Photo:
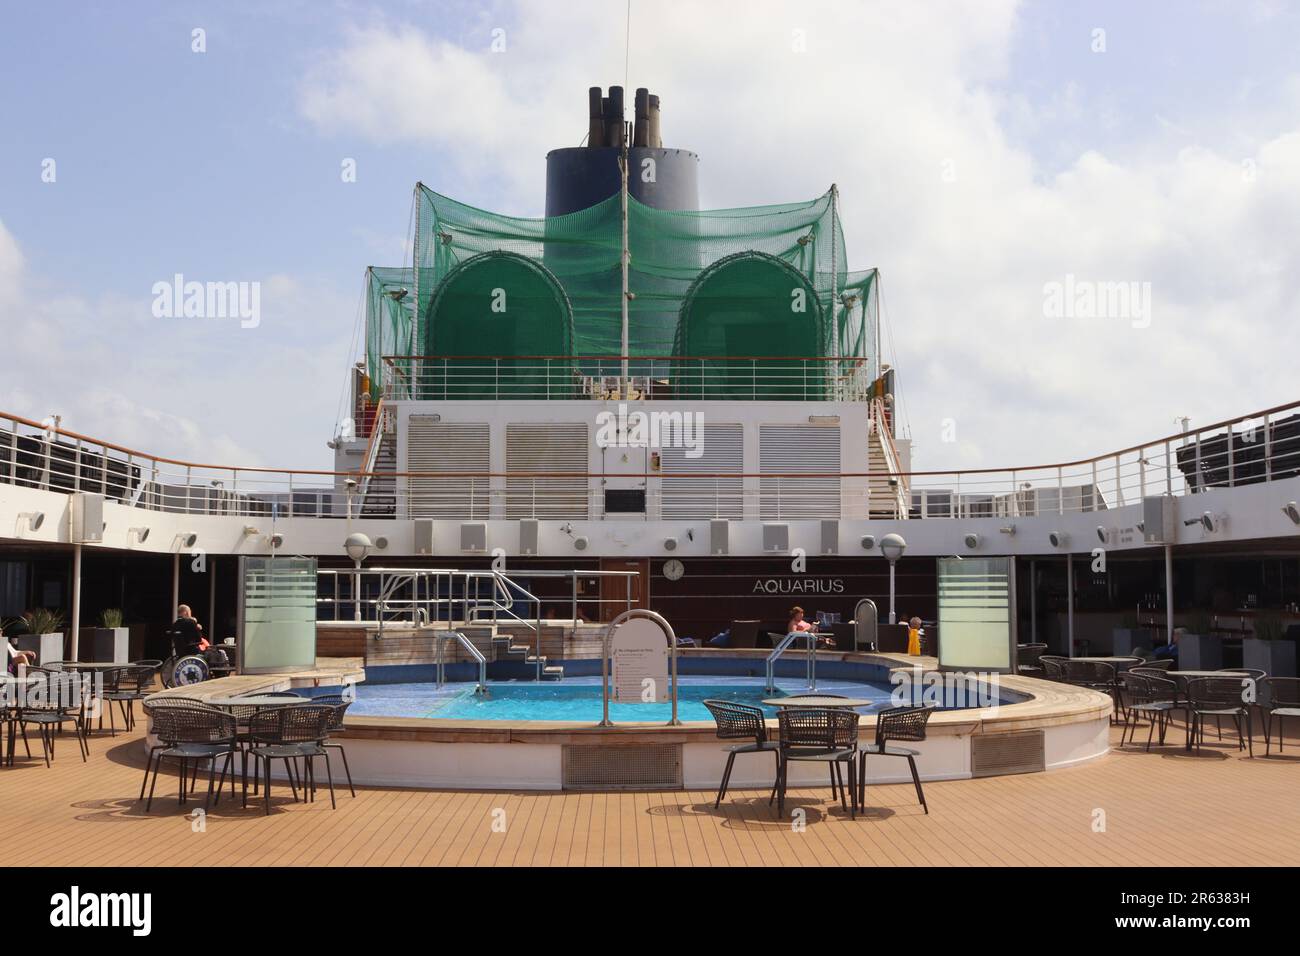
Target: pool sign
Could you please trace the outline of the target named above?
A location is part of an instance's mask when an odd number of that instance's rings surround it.
[[[611,699],[620,703],[664,703],[670,701],[669,662],[669,649],[666,634],[656,622],[647,618],[632,618],[615,628],[611,641],[612,679],[613,686]]]

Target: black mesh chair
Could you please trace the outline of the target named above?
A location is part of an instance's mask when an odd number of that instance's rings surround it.
[[[45,763],[48,768],[54,757],[56,734],[61,733],[65,724],[73,724],[83,762],[87,762],[89,749],[86,737],[85,704],[90,685],[85,676],[77,673],[52,670],[37,666],[28,666],[26,676],[38,679],[22,688],[15,716],[16,722],[29,756],[30,750],[27,735],[27,725],[34,725],[40,733]],[[14,744],[11,739],[9,759],[11,766],[14,756]]]
[[[1139,720],[1145,716],[1150,724],[1146,748],[1149,753],[1155,732],[1159,729],[1159,744],[1164,745],[1168,725],[1172,712],[1179,708],[1176,683],[1157,676],[1140,674],[1130,670],[1119,675],[1121,690],[1126,699],[1126,707],[1120,745],[1124,746],[1126,734],[1131,744],[1134,739]]]
[[[1246,698],[1246,690],[1251,679],[1243,675],[1234,676],[1197,678],[1187,682],[1186,691],[1190,735],[1198,753],[1204,741],[1204,722],[1206,717],[1213,717],[1217,720],[1227,717],[1232,717],[1238,736],[1238,750],[1248,748],[1253,758],[1253,739],[1251,733],[1251,713]]]
[[[1120,704],[1115,666],[1107,662],[1069,659],[1064,663],[1065,683],[1100,691],[1112,697],[1113,713],[1112,719],[1118,717]]]
[[[269,816],[271,793],[271,767],[274,760],[284,761],[295,801],[298,797],[298,786],[302,786],[304,802],[314,796],[314,758],[324,756],[332,808],[336,806],[328,751],[322,746],[328,736],[330,724],[334,717],[335,708],[329,705],[305,703],[258,711],[250,720],[249,732],[253,745],[248,754],[254,761],[255,773],[265,772],[265,811]],[[303,775],[295,783],[295,768],[300,759],[303,763]],[[245,787],[245,804],[248,792]]]
[[[1271,732],[1274,718],[1276,718],[1279,732],[1279,752],[1284,752],[1285,718],[1300,717],[1300,678],[1269,677],[1260,682],[1266,695],[1259,698],[1264,702],[1261,707],[1265,729],[1266,757],[1270,752]]]
[[[865,804],[866,768],[866,757],[871,756],[906,757],[919,801],[928,815],[928,809],[915,761],[920,752],[911,749],[891,746],[891,741],[922,741],[926,739],[926,726],[935,709],[927,706],[901,706],[878,711],[874,743],[863,746],[858,756],[859,804]]]
[[[313,697],[303,697],[306,702],[330,706],[334,708],[334,714],[331,720],[329,728],[330,734],[342,730],[346,712],[352,701],[346,698],[341,694],[326,694]],[[345,750],[342,744],[327,738],[321,745],[324,749],[337,749],[342,759],[351,796],[356,797]]]
[[[191,789],[190,772],[205,762],[210,764],[208,788],[205,807],[213,804],[214,787],[218,803],[226,775],[230,772],[233,789],[233,758],[237,751],[235,718],[223,711],[200,702],[182,698],[165,698],[146,703],[145,711],[152,721],[154,734],[160,742],[148,752],[145,773],[146,782],[152,767],[153,777],[148,789],[146,813],[150,808],[163,758],[171,758],[179,761],[178,802],[183,806]],[[226,757],[218,779],[216,771],[217,759]]]
[[[1063,681],[1065,677],[1065,670],[1064,665],[1067,658],[1054,655],[1040,655],[1038,661],[1043,670],[1042,678],[1049,680]]]
[[[1047,648],[1046,643],[1029,643],[1018,645],[1017,650],[1017,673],[1026,676],[1042,677],[1044,671],[1040,659]]]
[[[855,757],[857,753],[859,714],[851,709],[786,707],[778,711],[779,734],[778,812],[783,814],[790,762],[819,762],[828,765],[833,797],[839,796],[842,808],[848,808],[852,818],[856,816],[857,798]],[[847,764],[848,770],[847,794],[841,768]]]
[[[728,758],[715,802],[716,809],[727,790],[735,759],[738,754],[759,753],[772,753],[775,759],[777,772],[769,804],[776,795],[780,766],[779,743],[768,739],[764,712],[758,707],[722,700],[710,699],[703,702],[714,718],[717,725],[717,738],[722,739],[748,739],[750,743],[733,745],[727,748]]]
[[[108,670],[103,673],[103,689],[100,700],[102,704],[98,726],[103,729],[103,711],[108,710],[111,736],[115,736],[115,719],[113,708],[114,703],[123,717],[125,731],[133,730],[135,725],[134,702],[145,698],[152,692],[154,669],[148,666],[134,665],[125,665],[120,668]]]

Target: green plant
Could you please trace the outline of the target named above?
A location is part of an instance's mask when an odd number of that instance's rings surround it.
[[[23,615],[31,634],[38,635],[56,633],[61,632],[63,625],[63,618],[61,612],[38,608]]]
[[[113,608],[107,608],[102,611],[100,615],[100,625],[105,628],[113,629],[122,627],[123,621],[123,614],[121,609]]]
[[[1255,618],[1253,635],[1256,639],[1267,641],[1276,641],[1282,638],[1284,630],[1280,616],[1275,614],[1261,614]]]

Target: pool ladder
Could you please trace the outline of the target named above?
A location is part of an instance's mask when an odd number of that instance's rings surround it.
[[[808,641],[806,656],[806,678],[808,691],[812,692],[816,691],[816,643],[817,635],[813,631],[801,632],[795,631],[787,634],[778,644],[766,660],[766,677],[765,690],[770,693],[775,691],[774,672],[776,660],[802,636],[806,636]]]
[[[454,639],[467,651],[477,664],[478,670],[478,682],[474,694],[488,695],[486,672],[487,661],[483,653],[460,631],[448,630],[435,633],[434,638],[437,651],[436,658],[436,683],[438,687],[445,683],[445,666],[443,649],[447,640]]]

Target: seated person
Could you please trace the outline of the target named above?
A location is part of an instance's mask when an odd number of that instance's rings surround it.
[[[20,667],[32,666],[36,664],[36,654],[31,651],[18,650],[10,641],[8,637],[3,637],[6,649],[6,665],[9,673],[18,676]]]
[[[1171,659],[1177,662],[1179,654],[1178,641],[1186,629],[1180,627],[1173,630],[1171,637],[1170,642],[1160,647],[1156,648],[1151,656],[1156,659]]]
[[[816,624],[806,621],[804,617],[804,610],[798,606],[790,608],[787,634],[797,632],[811,632],[816,633],[818,629]],[[833,639],[818,635],[817,640],[817,647],[835,648]]]
[[[188,605],[179,605],[178,610],[178,616],[171,626],[172,648],[174,656],[179,657],[198,654],[206,642],[202,633],[202,626],[193,616],[191,609]]]

